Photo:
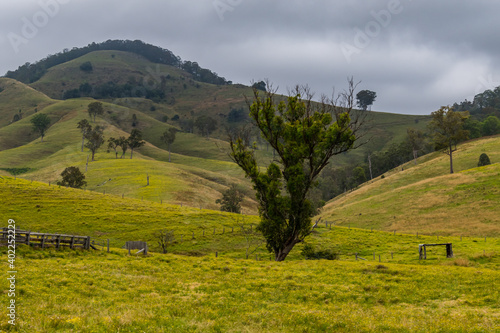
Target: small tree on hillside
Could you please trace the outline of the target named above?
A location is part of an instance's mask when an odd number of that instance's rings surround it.
[[[112,137],[108,139],[108,152],[112,149],[114,150],[115,154],[115,158],[117,159],[118,154],[119,140]]]
[[[63,186],[68,186],[74,188],[80,188],[86,185],[85,176],[80,170],[79,168],[74,166],[70,166],[65,169],[61,174],[62,178],[62,181],[58,181],[57,184]]]
[[[31,122],[33,126],[33,130],[37,132],[41,135],[41,142],[43,142],[43,136],[44,138],[46,132],[50,125],[51,121],[49,117],[45,114],[41,113],[38,113],[31,118],[30,122]]]
[[[425,140],[425,134],[421,131],[416,129],[410,128],[408,128],[407,131],[408,139],[409,143],[412,148],[414,163],[417,164],[418,152],[422,150],[424,148]]]
[[[85,147],[89,148],[92,154],[92,159],[90,160],[94,161],[94,157],[95,153],[101,146],[104,142],[104,138],[103,133],[104,128],[100,126],[97,126],[89,132],[86,136],[87,142],[85,145]]]
[[[92,127],[89,122],[85,119],[82,120],[77,123],[77,128],[79,128],[82,134],[82,138],[81,151],[83,152],[84,147],[84,143],[86,135],[92,130]]]
[[[241,214],[241,203],[244,197],[242,193],[238,190],[235,184],[231,184],[231,186],[227,190],[222,193],[222,198],[216,200],[216,203],[220,205],[221,211],[231,212]]]
[[[462,141],[467,139],[469,133],[464,127],[465,122],[469,115],[468,111],[460,112],[456,112],[450,107],[446,106],[441,108],[435,112],[431,113],[432,119],[429,125],[429,127],[432,133],[436,150],[441,150],[448,155],[450,159],[450,173],[454,173],[453,166],[453,154],[457,149],[457,144]]]
[[[97,115],[101,115],[104,113],[103,106],[101,102],[93,102],[88,105],[88,112],[91,119],[93,118],[93,122],[95,123],[95,120]]]
[[[169,156],[168,161],[171,162],[171,151],[170,147],[173,142],[175,141],[176,135],[177,130],[174,128],[169,128],[168,130],[164,132],[160,139],[165,143],[167,144],[168,148]]]
[[[117,139],[116,140],[117,145],[122,149],[122,154],[120,158],[123,158],[125,154],[128,149],[128,140],[123,136],[122,136]]]
[[[486,153],[482,153],[480,156],[478,164],[478,167],[489,165],[491,164],[491,162],[487,154]]]
[[[173,243],[175,239],[173,231],[165,230],[160,230],[154,234],[154,237],[158,243],[158,244],[162,251],[162,253],[166,254],[168,246]]]
[[[204,115],[197,117],[194,124],[198,129],[202,135],[206,135],[208,138],[211,133],[217,129],[217,121],[214,119],[208,116]]]
[[[142,138],[142,134],[140,130],[134,129],[127,140],[129,148],[131,149],[131,153],[130,158],[132,159],[134,149],[138,148],[144,145],[146,143],[145,142]]]

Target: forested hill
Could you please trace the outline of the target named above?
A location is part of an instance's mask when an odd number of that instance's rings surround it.
[[[142,56],[154,63],[164,64],[180,68],[193,75],[194,80],[202,82],[220,85],[231,84],[231,82],[208,69],[201,68],[196,62],[186,61],[182,61],[180,57],[175,55],[171,51],[137,40],[133,41],[127,40],[109,40],[102,43],[92,43],[84,47],[80,48],[67,49],[54,55],[50,55],[43,59],[33,64],[27,63],[21,66],[16,71],[8,71],[5,76],[22,82],[28,84],[32,83],[40,79],[46,73],[48,69],[55,66],[75,59],[94,51],[109,50],[131,52]]]

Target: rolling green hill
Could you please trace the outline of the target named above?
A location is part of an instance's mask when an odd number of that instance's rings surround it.
[[[100,184],[106,182],[106,191],[136,198],[177,203],[183,201],[187,205],[215,208],[214,199],[231,183],[238,183],[247,196],[246,207],[255,213],[255,201],[249,182],[228,156],[225,128],[232,128],[243,125],[247,120],[232,122],[228,120],[229,111],[238,109],[247,110],[245,96],[252,96],[251,88],[240,85],[215,85],[194,80],[194,76],[178,67],[154,63],[138,54],[116,50],[104,50],[91,52],[66,62],[48,68],[44,74],[29,86],[9,78],[0,78],[0,169],[23,172],[19,177],[54,183],[65,168],[73,165],[84,169],[88,152],[80,152],[81,135],[76,127],[78,121],[87,117],[86,107],[93,100],[90,96],[61,100],[65,93],[74,90],[81,94],[103,93],[103,87],[111,91],[117,87],[129,87],[129,92],[144,96],[136,97],[110,94],[101,100],[104,104],[105,113],[97,122],[106,127],[105,138],[128,135],[134,128],[141,130],[148,144],[137,151],[136,158],[140,166],[129,164],[132,169],[122,168],[126,161],[115,161],[113,153],[106,154],[103,147],[97,155],[97,161],[91,163],[87,174],[88,190],[104,191]],[[426,127],[427,117],[370,112],[370,131],[364,139],[370,141],[369,149],[377,150],[403,139],[407,127]],[[32,128],[30,120],[35,111],[47,114],[53,120],[42,144]],[[218,121],[218,129],[207,138],[197,133],[192,123],[201,115],[209,116]],[[167,146],[160,139],[163,132],[172,127],[178,129],[176,140],[172,145],[172,164],[165,164],[168,160]],[[363,160],[365,152],[363,148],[335,158],[333,163],[341,165]],[[159,186],[173,182],[176,186],[146,191],[139,186],[149,173],[153,184]],[[272,158],[272,151],[259,141],[257,154],[262,164],[267,164]],[[116,181],[105,181],[115,178],[114,168],[120,171],[119,176],[124,183],[128,179],[131,183],[127,186]],[[164,93],[160,99],[156,94],[149,99],[144,95],[150,91]],[[12,122],[13,117],[20,109],[23,116],[20,120]],[[81,65],[87,63],[92,65],[92,71],[81,70]],[[208,186],[207,191],[200,191],[199,183]],[[84,85],[91,87],[92,93],[81,89]]]
[[[458,151],[454,153],[454,166],[456,173],[449,175],[449,159],[447,155],[437,152],[419,158],[417,166],[411,162],[380,177],[363,185],[356,190],[333,199],[324,208],[321,216],[340,225],[351,225],[357,227],[409,233],[445,234],[452,235],[499,236],[500,231],[500,158],[500,136],[468,141],[460,145]],[[487,153],[493,165],[478,168],[477,164],[481,153]]]

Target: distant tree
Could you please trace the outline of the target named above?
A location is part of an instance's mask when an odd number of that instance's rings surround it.
[[[80,70],[84,71],[85,72],[91,72],[93,69],[93,67],[90,61],[89,61],[82,63],[80,66]]]
[[[91,119],[93,118],[94,123],[97,115],[101,115],[104,113],[103,106],[101,102],[93,102],[88,105],[88,112]]]
[[[231,123],[234,122],[239,122],[248,119],[247,111],[246,113],[243,109],[244,108],[241,108],[237,109],[231,109],[230,113],[229,111],[227,118],[227,121]]]
[[[469,133],[469,138],[474,139],[474,138],[478,138],[482,136],[482,123],[477,120],[472,118],[473,117],[469,117],[465,122],[464,125],[464,129],[465,129],[470,132]]]
[[[12,122],[15,122],[21,120],[23,116],[22,110],[21,109],[17,112],[19,113],[14,114]]]
[[[482,153],[480,156],[478,164],[478,167],[489,165],[491,164],[491,162],[487,154],[486,153]]]
[[[467,139],[469,132],[464,129],[464,124],[469,115],[468,111],[456,112],[450,107],[446,106],[447,107],[442,107],[438,110],[431,113],[432,119],[429,125],[429,129],[431,130],[436,150],[441,150],[449,156],[450,160],[450,173],[454,173],[453,166],[453,154],[457,149],[457,144],[462,141]]]
[[[108,139],[108,152],[112,149],[113,149],[115,153],[115,157],[117,160],[118,153],[119,141],[120,140],[112,137]]]
[[[174,128],[170,128],[164,132],[160,139],[162,140],[162,142],[166,143],[168,147],[169,157],[168,161],[171,162],[171,151],[170,147],[173,142],[175,141],[176,135],[177,130]]]
[[[63,99],[65,100],[68,99],[72,99],[81,97],[80,91],[77,89],[73,89],[69,90],[66,90],[63,95]]]
[[[92,92],[92,86],[88,83],[87,82],[82,84],[79,87],[79,92],[85,96],[90,96]]]
[[[220,205],[221,211],[231,212],[241,214],[241,203],[244,197],[242,193],[238,190],[235,184],[231,184],[229,188],[222,193],[222,198],[216,200],[216,203]]]
[[[424,146],[425,142],[425,134],[421,131],[416,129],[410,128],[408,128],[407,131],[408,139],[409,143],[412,148],[414,163],[417,164],[418,152],[422,150]]]
[[[162,121],[163,122],[167,122],[169,119],[169,117],[165,115],[164,116],[163,115],[161,119]]]
[[[368,106],[372,105],[376,98],[376,93],[372,91],[368,90],[360,90],[356,95],[357,102],[357,106],[361,108],[363,110],[367,110]]]
[[[74,166],[70,166],[65,169],[61,174],[62,178],[62,181],[57,181],[57,184],[62,186],[66,186],[74,188],[80,188],[86,185],[85,176],[80,170],[79,168]]]
[[[92,130],[92,127],[89,122],[85,119],[82,120],[77,123],[77,128],[79,128],[82,134],[82,138],[81,151],[83,152],[84,147],[84,143],[86,135]]]
[[[37,113],[36,115],[31,118],[30,122],[32,123],[33,127],[32,127],[34,131],[38,132],[41,136],[41,142],[43,142],[43,138],[51,122],[50,118],[45,114],[41,113]]]
[[[136,127],[138,123],[137,117],[135,113],[132,115],[132,127]]]
[[[484,136],[488,136],[498,134],[500,133],[500,120],[495,116],[488,116],[482,123],[482,133]]]
[[[127,138],[126,138],[123,136],[122,136],[117,139],[116,140],[117,145],[122,149],[122,154],[120,158],[123,158],[125,154],[129,147]]]
[[[142,134],[140,130],[134,129],[127,140],[129,146],[131,150],[131,154],[130,157],[132,160],[134,149],[138,148],[144,145],[145,143],[146,142],[142,140]]]
[[[217,121],[214,119],[208,116],[204,115],[197,117],[194,124],[198,129],[202,135],[206,135],[208,137],[217,127]]]
[[[352,188],[354,188],[363,183],[367,181],[367,179],[365,171],[363,167],[359,166],[357,167],[355,167],[352,172]]]
[[[264,81],[261,81],[253,83],[252,88],[266,92],[266,83]]]
[[[95,153],[101,146],[104,142],[104,138],[103,133],[104,128],[100,126],[97,126],[91,130],[87,134],[85,137],[87,140],[87,144],[86,142],[85,147],[89,148],[92,154],[92,159],[90,160],[94,161],[94,157]]]
[[[154,234],[154,237],[158,243],[162,251],[162,253],[166,254],[168,246],[173,243],[175,239],[173,231],[165,230],[160,230]]]
[[[177,114],[173,116],[171,120],[174,121],[178,121],[180,118],[181,117]]]

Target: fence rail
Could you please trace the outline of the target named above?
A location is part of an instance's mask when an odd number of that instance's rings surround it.
[[[42,248],[53,247],[57,248],[64,247],[69,247],[72,249],[77,248],[90,249],[90,236],[83,236],[60,234],[45,233],[33,232],[25,230],[16,229],[16,243],[21,243],[33,246],[38,246]],[[7,243],[9,233],[7,228],[2,228],[2,234],[0,240],[1,243]]]

